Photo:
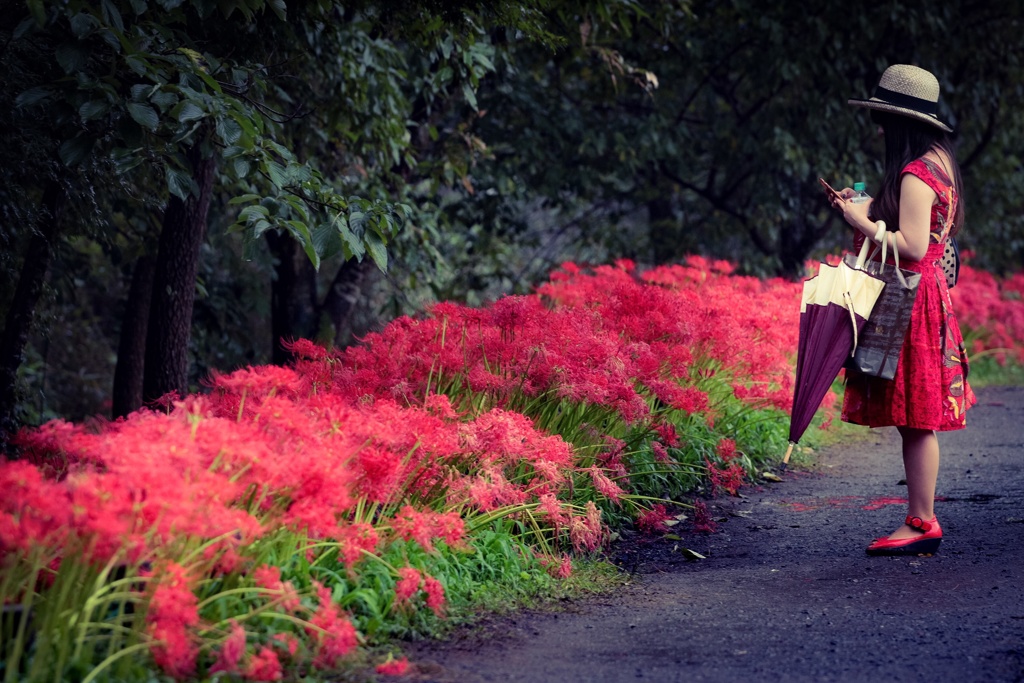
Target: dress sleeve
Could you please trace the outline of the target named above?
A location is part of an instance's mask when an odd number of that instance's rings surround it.
[[[942,168],[930,160],[923,158],[910,162],[903,170],[901,174],[911,174],[917,177],[927,184],[938,196],[940,205],[947,210],[952,202],[952,183],[948,176]]]

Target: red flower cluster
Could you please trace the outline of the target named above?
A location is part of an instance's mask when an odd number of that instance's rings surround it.
[[[953,306],[966,338],[972,342],[969,351],[976,354],[990,349],[1000,363],[1004,363],[1011,357],[1024,363],[1024,271],[1001,281],[991,274],[962,264],[957,286],[950,291]]]
[[[255,542],[282,530],[336,547],[339,566],[355,577],[361,559],[399,538],[432,550],[439,540],[452,547],[466,543],[463,514],[488,513],[506,506],[545,523],[559,542],[581,552],[596,549],[607,537],[598,506],[578,493],[613,502],[627,497],[632,449],[603,426],[609,421],[646,432],[654,458],[670,467],[673,455],[686,452],[666,407],[715,421],[707,386],[730,386],[735,397],[754,406],[790,408],[801,284],[735,276],[729,263],[691,257],[682,265],[656,268],[641,274],[626,260],[586,271],[569,262],[532,296],[509,296],[479,310],[440,302],[419,318],[401,317],[346,351],[330,351],[303,339],[289,343],[298,359],[292,368],[263,366],[210,377],[207,394],[168,399],[162,411],[143,410],[119,422],[84,426],[55,421],[17,436],[25,460],[0,463],[0,560],[13,561],[44,548],[51,567],[72,556],[95,562],[151,563],[154,569],[146,584],[146,627],[157,663],[171,676],[186,677],[200,668],[267,681],[282,677],[280,657],[293,662],[301,642],[282,632],[248,653],[246,631],[236,623],[212,645],[198,642],[202,628],[194,578],[237,574],[261,588],[261,597],[290,619],[311,611],[306,650],[319,666],[332,666],[357,646],[358,634],[324,587],[316,583],[314,607],[279,571],[246,556]],[[962,325],[973,331],[975,350],[1005,347],[1024,355],[1024,274],[1000,282],[965,265],[953,297]],[[398,567],[394,605],[409,605],[422,590],[422,605],[442,615],[446,598],[442,582],[416,568]],[[724,437],[705,461],[713,488],[736,493],[744,478],[737,442]],[[538,428],[548,416],[578,409],[596,410],[578,430],[573,445]],[[636,521],[640,529],[663,530],[666,510],[656,505]],[[703,502],[696,501],[693,529],[712,532],[715,524]],[[567,577],[572,562],[544,557],[549,572]],[[184,568],[183,549],[195,540],[206,545]],[[405,670],[399,660],[385,667]]]

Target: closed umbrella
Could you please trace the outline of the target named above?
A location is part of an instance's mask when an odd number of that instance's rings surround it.
[[[835,266],[824,263],[820,264],[818,273],[804,282],[801,307],[796,377],[789,435],[789,446],[782,462],[782,469],[786,468],[793,448],[805,432],[829,388],[847,359],[856,349],[857,339],[885,285],[884,281],[863,269],[870,241],[866,239],[857,260],[853,265],[847,259]]]

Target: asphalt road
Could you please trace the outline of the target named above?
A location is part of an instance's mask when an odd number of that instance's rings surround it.
[[[707,556],[691,562],[672,549],[678,542],[659,541],[635,554],[633,582],[613,595],[578,601],[559,611],[528,611],[459,633],[445,642],[414,645],[408,651],[419,682],[459,682],[780,681],[873,681],[981,682],[1024,681],[1024,388],[990,388],[979,391],[979,403],[969,414],[968,429],[940,435],[942,461],[936,510],[946,537],[935,557],[871,558],[863,552],[868,542],[897,528],[904,511],[899,437],[894,429],[874,430],[866,441],[838,446],[820,454],[814,471],[787,474],[784,482],[740,491],[746,496],[715,502],[716,514],[724,519],[717,534],[684,535],[681,544]]]

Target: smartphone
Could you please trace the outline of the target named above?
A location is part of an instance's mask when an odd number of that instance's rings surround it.
[[[841,194],[829,185],[824,179],[819,177],[819,182],[825,189],[829,193],[840,201],[845,201]]]

